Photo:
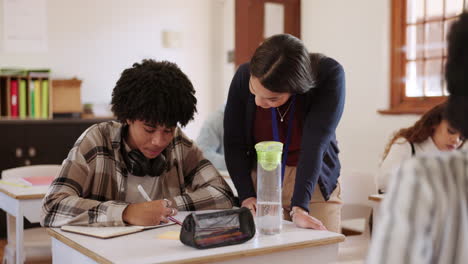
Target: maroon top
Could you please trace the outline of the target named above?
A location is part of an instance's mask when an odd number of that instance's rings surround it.
[[[303,124],[303,117],[302,104],[301,100],[297,96],[294,116],[290,139],[291,137],[286,165],[296,167],[299,160],[300,148]],[[254,122],[254,136],[255,144],[262,141],[273,141],[272,122],[271,112],[270,108],[266,109],[256,106],[256,112]],[[289,115],[292,107],[285,113],[286,110],[290,104],[292,96],[288,101],[279,107],[279,112],[285,116],[282,123],[281,120],[280,113],[276,112],[278,127],[278,132],[280,141],[285,144],[288,127]]]

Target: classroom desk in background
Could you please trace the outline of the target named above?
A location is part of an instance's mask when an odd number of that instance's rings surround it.
[[[16,263],[24,263],[24,248],[23,243],[24,239],[23,220],[23,216],[27,218],[31,223],[40,222],[40,214],[42,199],[47,191],[48,186],[41,186],[23,187],[15,186],[15,184],[7,184],[0,182],[0,208],[8,213],[7,224],[8,244],[16,242]]]
[[[134,263],[239,263],[247,264],[252,263],[258,264],[291,263],[330,263],[336,261],[338,252],[338,244],[346,239],[343,235],[326,231],[319,231],[296,228],[292,222],[284,221],[282,234],[270,236],[256,234],[254,238],[242,244],[210,249],[200,250],[183,245],[179,240],[157,238],[159,236],[169,232],[176,232],[180,230],[180,226],[175,225],[108,239],[101,239],[62,231],[58,228],[49,228],[48,232],[52,237],[53,263],[115,263],[119,264]]]

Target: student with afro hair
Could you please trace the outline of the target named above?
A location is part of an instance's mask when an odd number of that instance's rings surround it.
[[[232,191],[212,164],[206,160],[200,150],[180,129],[193,119],[196,108],[195,91],[189,79],[175,64],[165,61],[144,60],[124,70],[113,91],[111,105],[117,121],[109,121],[93,125],[80,136],[63,163],[61,172],[51,185],[43,201],[41,222],[43,226],[57,227],[65,225],[118,226],[129,224],[136,225],[156,225],[162,222],[168,222],[167,217],[176,214],[178,210],[196,210],[233,208],[233,196]],[[138,190],[140,184],[152,201],[147,202]]]

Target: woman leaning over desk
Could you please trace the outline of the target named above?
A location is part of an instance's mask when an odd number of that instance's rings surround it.
[[[282,202],[285,219],[291,219],[299,227],[330,230],[338,232],[340,228],[340,214],[342,202],[340,197],[341,189],[338,180],[340,169],[335,131],[343,112],[345,96],[345,76],[342,66],[336,61],[320,54],[309,54],[302,41],[291,35],[281,34],[269,38],[257,48],[250,62],[240,65],[231,83],[225,112],[224,125],[225,158],[228,170],[238,191],[241,205],[256,212],[256,153],[254,147],[257,142],[276,140],[284,143],[283,156],[284,180],[283,178]]]

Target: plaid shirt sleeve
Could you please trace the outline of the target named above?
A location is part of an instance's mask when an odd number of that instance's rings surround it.
[[[98,133],[99,129],[89,129],[83,133],[69,153],[62,165],[62,169],[59,175],[53,182],[43,200],[41,216],[41,226],[56,227],[69,224],[78,225],[111,226],[117,226],[125,224],[122,219],[122,212],[126,208],[127,203],[116,201],[112,199],[113,188],[109,182],[109,170],[107,172],[96,170],[96,168],[109,168],[109,166],[115,166],[115,162],[111,159],[112,155],[108,155],[111,149],[105,147]]]
[[[181,167],[183,176],[184,192],[182,195],[173,197],[172,198],[176,205],[178,210],[187,211],[218,209],[231,209],[234,205],[234,199],[233,192],[216,169],[211,162],[206,159],[197,145],[187,138],[182,134],[175,142],[175,155],[179,163],[183,163]]]

